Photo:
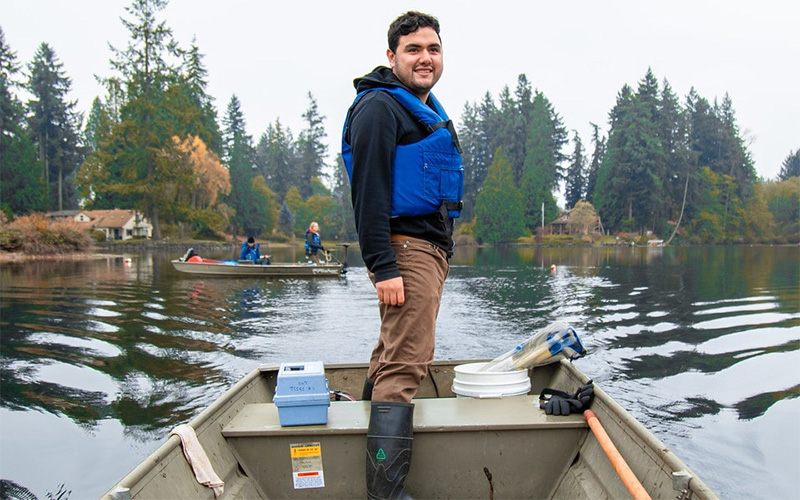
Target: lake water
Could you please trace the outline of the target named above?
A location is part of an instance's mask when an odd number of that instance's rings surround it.
[[[200,278],[178,273],[171,266],[169,253],[132,253],[82,262],[56,261],[3,264],[0,270],[0,478],[30,490],[41,499],[67,491],[72,499],[97,498],[163,442],[170,429],[191,418],[245,374],[262,363],[319,360],[329,363],[367,361],[379,327],[375,293],[358,254],[350,251],[347,277],[286,280]],[[575,363],[688,464],[721,498],[799,498],[796,478],[800,470],[800,254],[798,247],[756,247],[644,248],[458,248],[444,292],[437,334],[436,359],[494,358],[556,319],[574,325],[590,354]],[[294,249],[274,250],[275,261],[297,259]],[[231,253],[205,256],[230,259]]]

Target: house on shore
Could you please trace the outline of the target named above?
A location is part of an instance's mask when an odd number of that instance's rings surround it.
[[[53,212],[48,214],[51,219],[64,218],[70,218],[84,225],[89,229],[103,232],[108,240],[127,240],[135,238],[152,238],[152,225],[139,211],[124,209],[113,209],[111,210],[80,210]]]
[[[550,223],[546,228],[545,234],[572,235],[602,235],[604,231],[600,217],[597,216],[582,220],[579,222],[571,220],[572,209],[564,212],[555,220]]]

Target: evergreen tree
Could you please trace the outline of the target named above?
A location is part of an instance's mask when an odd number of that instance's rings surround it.
[[[795,152],[790,151],[788,156],[784,160],[778,175],[778,180],[787,180],[791,177],[800,176],[800,148]]]
[[[704,98],[698,95],[695,90],[691,88],[686,104],[690,126],[689,141],[698,169],[707,166],[717,174],[730,176],[736,184],[738,198],[746,202],[749,198],[756,178],[752,160],[739,133],[731,100],[726,94],[721,105],[715,102],[713,106]],[[690,198],[692,205],[702,202],[701,193],[694,193]]]
[[[526,156],[526,142],[530,126],[533,111],[532,90],[526,76],[522,73],[518,78],[517,86],[513,95],[507,86],[503,88],[499,96],[500,106],[496,116],[496,135],[492,150],[502,147],[510,162],[515,181],[519,185]]]
[[[525,162],[520,186],[525,206],[525,223],[532,232],[539,224],[541,216],[541,204],[545,205],[545,216],[548,221],[558,217],[558,208],[553,193],[558,187],[558,183],[564,176],[561,164],[565,157],[561,150],[567,140],[567,133],[560,118],[544,95],[538,91],[534,97],[531,118],[531,124],[527,141]]]
[[[665,180],[669,179],[666,156],[659,127],[660,101],[657,80],[650,69],[640,83],[635,95],[626,91],[620,94],[612,122],[606,159],[603,166],[608,170],[598,177],[602,182],[602,197],[597,202],[603,219],[611,222],[611,228],[621,228],[621,221],[627,220],[625,229],[634,229],[641,233],[648,229],[657,230],[666,227],[667,209],[671,204]]]
[[[110,125],[102,101],[96,97],[93,101],[83,131],[83,143],[87,154],[95,151],[98,147],[100,137],[107,136],[110,131]]]
[[[565,192],[565,201],[567,210],[573,208],[577,202],[584,198],[586,178],[586,160],[584,154],[584,149],[579,135],[576,130],[573,141],[574,147],[572,155],[570,159],[570,165],[567,172]]]
[[[279,231],[286,235],[290,237],[293,235],[295,223],[295,216],[289,208],[286,202],[284,201],[281,206],[279,213],[278,221],[278,225]]]
[[[624,198],[625,194],[626,182],[628,175],[627,168],[629,161],[624,153],[628,138],[627,134],[621,133],[626,124],[632,121],[631,115],[634,102],[634,96],[631,87],[625,83],[618,93],[615,105],[609,114],[610,131],[605,152],[603,156],[597,176],[597,181],[593,197],[593,203],[600,214],[607,228],[614,230],[619,230],[623,228],[623,221],[631,219],[632,216],[628,210],[629,205]]]
[[[180,83],[180,74],[174,62],[179,60],[181,53],[165,23],[156,21],[156,14],[167,6],[166,0],[134,0],[125,11],[133,18],[121,20],[131,36],[125,49],[111,48],[114,55],[110,66],[119,75],[105,80],[111,104],[110,114],[115,114],[115,103],[120,101],[118,121],[100,147],[89,156],[82,167],[86,172],[82,176],[84,194],[91,197],[91,204],[97,208],[136,208],[146,214],[153,227],[153,239],[162,239],[161,217],[174,218],[176,214],[173,204],[176,191],[191,189],[191,178],[180,165],[182,155],[175,149],[174,135],[186,136],[184,101],[170,87]]]
[[[27,214],[33,212],[46,210],[46,186],[44,179],[42,164],[37,160],[35,148],[25,127],[23,107],[11,91],[20,85],[14,78],[19,71],[16,55],[6,43],[4,32],[0,27],[0,209],[8,216]]]
[[[231,192],[226,202],[236,212],[232,220],[234,238],[238,234],[240,229],[245,230],[253,227],[250,219],[255,216],[254,208],[259,206],[255,199],[256,195],[253,191],[253,179],[257,174],[254,165],[254,154],[251,137],[246,133],[246,125],[244,116],[241,110],[240,102],[234,94],[229,101],[226,114],[223,120],[223,133],[225,148],[224,159],[228,166],[230,174]],[[248,236],[256,236],[256,233],[244,233]]]
[[[50,46],[43,42],[38,48],[29,66],[30,76],[27,87],[33,98],[27,103],[29,131],[37,146],[39,158],[45,165],[45,181],[48,187],[48,198],[51,202],[48,208],[52,210],[77,209],[78,203],[74,181],[75,172],[82,161],[82,150],[79,144],[79,130],[82,119],[75,109],[77,103],[66,100],[72,82],[64,73],[63,66]]]
[[[491,165],[482,189],[477,198],[476,205],[476,214],[475,235],[478,240],[484,243],[491,244],[507,241],[513,241],[525,234],[524,207],[522,196],[514,182],[510,162],[501,147],[494,153],[494,159]]]
[[[737,185],[737,196],[744,201],[748,200],[752,192],[752,187],[757,178],[753,161],[739,130],[731,97],[726,93],[723,98],[722,102],[715,110],[721,123],[722,161],[719,172],[731,176]]]
[[[493,140],[490,146],[492,152],[498,147],[502,147],[510,162],[515,181],[519,185],[526,156],[526,142],[530,126],[533,109],[533,92],[525,74],[519,74],[517,84],[513,96],[508,86],[504,87],[499,96],[500,107],[496,111],[491,125],[495,131]]]
[[[685,112],[682,108],[668,81],[664,79],[657,117],[657,124],[660,143],[664,153],[665,169],[664,177],[665,187],[665,195],[669,202],[663,205],[667,212],[657,216],[662,229],[666,229],[664,223],[668,220],[677,220],[680,216],[684,195],[684,191],[687,187],[687,179],[692,177],[694,172],[692,156],[690,151],[688,133],[688,124]]]
[[[266,132],[260,138],[256,151],[256,160],[259,168],[267,183],[280,199],[284,197],[291,186],[295,185],[297,178],[297,154],[291,130],[282,126],[279,119],[269,125]]]
[[[586,201],[591,203],[594,199],[599,169],[605,155],[606,141],[605,137],[600,135],[599,128],[596,124],[591,123],[593,128],[592,141],[594,149],[588,168],[586,180]]]
[[[480,105],[471,105],[467,103],[462,114],[461,127],[458,132],[459,140],[462,147],[462,157],[464,168],[464,193],[463,197],[464,207],[460,220],[467,221],[472,221],[475,214],[475,206],[476,198],[485,179],[490,164],[494,150],[491,146],[494,142],[494,124],[497,119],[498,112],[488,92]]]
[[[214,98],[207,93],[207,77],[208,73],[203,62],[204,54],[200,53],[194,38],[191,45],[184,57],[182,68],[182,79],[178,88],[184,92],[191,103],[184,109],[192,109],[196,114],[191,119],[190,133],[197,136],[206,143],[211,150],[218,153],[223,150],[222,138],[217,121],[217,113],[214,103]]]
[[[122,21],[130,34],[130,40],[124,49],[113,48],[112,68],[117,74],[104,80],[108,93],[107,103],[95,99],[84,133],[90,153],[79,171],[79,180],[85,197],[93,208],[136,208],[145,213],[153,225],[153,237],[160,240],[162,223],[177,223],[182,231],[182,223],[191,221],[196,231],[206,228],[212,233],[228,222],[229,208],[221,203],[199,208],[188,201],[202,179],[197,178],[189,150],[196,151],[198,147],[186,146],[199,141],[204,151],[210,143],[215,149],[204,156],[217,162],[221,139],[211,98],[206,93],[205,70],[202,64],[202,56],[195,45],[187,52],[180,49],[174,41],[170,29],[156,19],[156,14],[167,6],[165,0],[134,0],[126,10],[132,19]],[[227,182],[214,184],[215,196],[225,194]]]
[[[632,134],[633,141],[629,150],[633,161],[630,166],[634,174],[628,187],[635,219],[640,233],[644,234],[647,229],[657,232],[666,226],[667,210],[670,206],[669,195],[665,181],[669,179],[665,146],[659,125],[662,106],[658,81],[649,68],[646,75],[640,82],[635,101],[635,128],[627,131]]]
[[[317,101],[309,91],[309,107],[303,115],[307,127],[301,131],[297,143],[297,148],[298,161],[297,176],[294,184],[298,186],[301,194],[305,199],[312,195],[311,179],[322,175],[326,167],[327,145],[323,142],[327,135],[324,128],[325,117],[319,115]]]

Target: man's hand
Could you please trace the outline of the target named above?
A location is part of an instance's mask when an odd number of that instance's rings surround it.
[[[388,305],[395,306],[401,306],[405,303],[403,277],[397,277],[375,283],[376,284],[377,294],[380,301]]]

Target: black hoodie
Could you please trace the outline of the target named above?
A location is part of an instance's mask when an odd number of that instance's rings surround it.
[[[355,220],[363,259],[368,269],[374,273],[376,282],[400,276],[390,238],[393,233],[426,240],[449,252],[453,246],[452,238],[453,220],[436,213],[420,216],[391,217],[392,163],[396,145],[411,144],[424,139],[429,133],[427,127],[387,92],[368,92],[352,110],[344,139],[352,148],[353,166],[351,186]],[[397,79],[390,68],[381,66],[365,76],[354,81],[357,93],[370,88],[381,87],[399,87],[408,89]]]

